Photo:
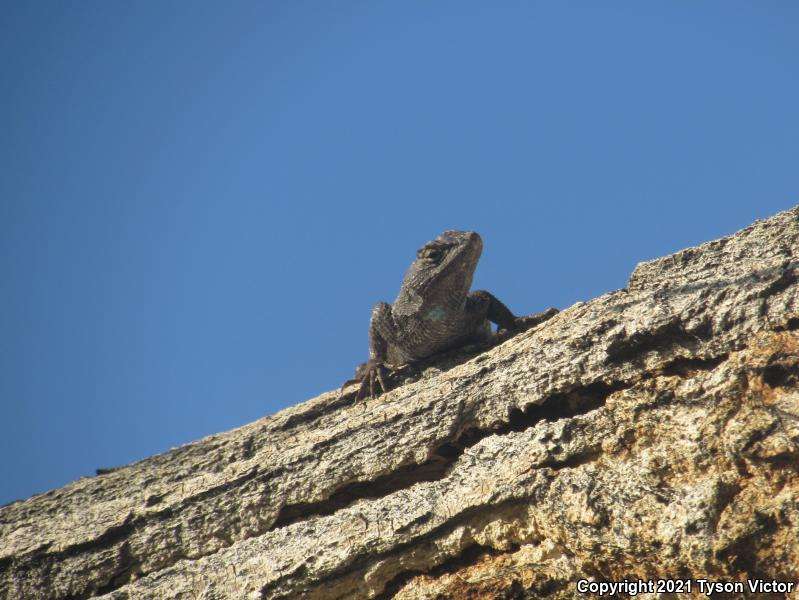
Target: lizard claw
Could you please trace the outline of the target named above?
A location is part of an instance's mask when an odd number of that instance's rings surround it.
[[[382,365],[374,371],[376,378],[379,383],[383,393],[385,393],[389,389],[385,382],[383,375],[383,371],[384,369]]]
[[[359,369],[357,374],[356,379],[360,380],[360,387],[356,395],[356,401],[365,398],[375,398],[390,389],[386,382],[385,374],[387,373],[387,367],[381,362],[371,362],[371,361]],[[378,386],[381,391],[376,394]]]
[[[552,307],[544,311],[536,314],[517,317],[514,323],[510,329],[513,333],[519,333],[527,330],[549,319],[560,312],[557,308]]]

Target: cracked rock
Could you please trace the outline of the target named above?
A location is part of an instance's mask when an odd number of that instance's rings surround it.
[[[756,578],[795,582],[799,576],[799,206],[726,237],[637,266],[627,288],[567,308],[553,318],[460,364],[449,362],[376,399],[355,403],[352,393],[331,392],[245,426],[0,508],[0,598],[18,599],[360,599],[573,598],[578,579],[609,580],[691,577],[730,582]]]

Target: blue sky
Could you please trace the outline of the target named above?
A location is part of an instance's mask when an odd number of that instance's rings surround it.
[[[799,202],[799,3],[725,2],[99,2],[4,2],[0,11],[0,282],[0,503],[39,493],[108,466],[123,464],[259,418],[338,386],[366,356],[368,319],[373,302],[393,299],[418,246],[446,229],[473,229],[484,237],[484,252],[475,281],[521,314],[572,304],[623,286],[636,263],[727,234]]]

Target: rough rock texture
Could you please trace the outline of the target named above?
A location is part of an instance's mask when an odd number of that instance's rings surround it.
[[[428,372],[420,379],[369,402],[354,403],[351,394],[328,393],[254,423],[0,509],[0,598],[63,599],[106,598],[422,599],[574,597],[577,579],[696,577],[733,581],[753,577],[796,581],[799,574],[799,206],[728,237],[637,266],[627,288],[573,306],[543,324],[457,366]]]

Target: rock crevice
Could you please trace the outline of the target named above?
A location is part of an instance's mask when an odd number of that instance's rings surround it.
[[[540,325],[460,363],[449,361],[379,398],[356,403],[350,393],[331,392],[241,428],[0,508],[0,597],[62,600],[155,598],[388,599],[574,597],[576,580],[694,577],[741,581],[749,577],[794,581],[799,577],[799,300],[799,206],[724,238],[638,265],[625,288],[573,306]]]

